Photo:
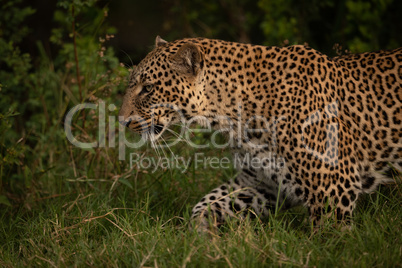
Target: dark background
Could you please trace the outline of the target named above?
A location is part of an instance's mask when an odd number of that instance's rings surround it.
[[[322,52],[334,55],[333,45],[339,44],[345,49],[355,52],[370,50],[389,49],[402,45],[402,1],[388,1],[314,0],[310,1],[302,0],[262,0],[258,1],[244,0],[195,0],[191,1],[177,0],[153,0],[141,1],[115,0],[113,1],[98,1],[95,6],[108,9],[107,23],[115,28],[116,36],[109,44],[114,47],[119,59],[128,63],[126,52],[135,63],[140,60],[152,47],[155,37],[159,35],[168,41],[181,38],[198,36],[267,45],[281,45],[306,43]],[[51,29],[55,27],[54,12],[57,8],[57,1],[37,0],[35,1],[23,1],[21,5],[28,5],[36,9],[36,13],[27,18],[26,22],[32,30],[24,41],[23,49],[35,55],[35,49],[28,50],[38,39],[43,43],[49,54],[56,53],[57,47],[52,46],[49,41]]]

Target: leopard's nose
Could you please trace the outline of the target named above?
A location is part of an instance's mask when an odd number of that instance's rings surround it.
[[[124,126],[126,127],[130,126],[128,125],[133,121],[131,120],[133,119],[129,118],[126,120],[120,120],[119,123]]]

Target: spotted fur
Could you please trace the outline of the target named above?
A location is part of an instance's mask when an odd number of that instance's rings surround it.
[[[331,58],[307,46],[270,47],[199,38],[185,39],[168,43],[157,36],[155,49],[146,56],[131,74],[129,85],[120,113],[127,127],[155,139],[169,126],[178,122],[180,113],[187,119],[202,116],[210,120],[215,129],[228,131],[236,141],[232,149],[237,158],[248,157],[262,160],[261,166],[242,165],[236,178],[212,190],[194,207],[192,218],[203,228],[208,227],[208,219],[220,225],[229,217],[254,211],[248,215],[267,216],[270,210],[278,205],[284,208],[302,205],[308,208],[313,223],[319,223],[323,215],[335,215],[337,219],[344,220],[350,218],[359,195],[374,191],[379,184],[389,183],[390,179],[386,174],[391,165],[400,171],[402,163],[402,49],[344,56]],[[268,166],[268,156],[283,159],[283,165],[279,167]],[[262,131],[244,133],[238,130],[246,125]]]

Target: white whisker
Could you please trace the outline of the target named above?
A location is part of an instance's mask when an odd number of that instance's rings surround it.
[[[148,137],[149,135],[149,139],[151,142],[151,146],[154,150],[158,157],[161,158],[161,155],[159,151],[158,152],[158,147],[155,142],[155,140],[151,133],[147,132]]]
[[[171,149],[170,147],[162,136],[159,138],[164,142],[166,146],[169,150],[171,154],[176,161],[177,162],[178,162],[178,158],[177,157]]]

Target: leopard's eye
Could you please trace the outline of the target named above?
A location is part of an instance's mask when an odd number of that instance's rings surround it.
[[[153,85],[144,85],[142,88],[141,92],[139,93],[142,94],[147,94],[151,92],[153,88]]]

